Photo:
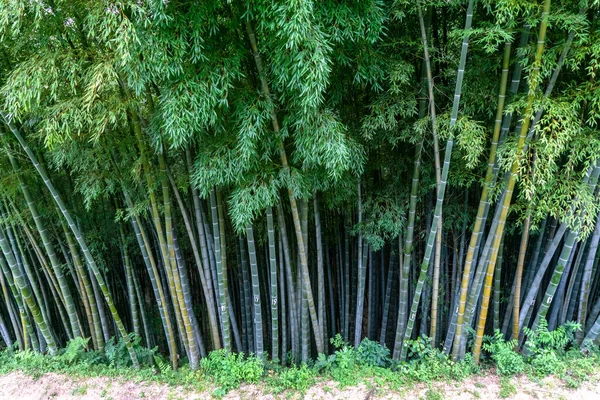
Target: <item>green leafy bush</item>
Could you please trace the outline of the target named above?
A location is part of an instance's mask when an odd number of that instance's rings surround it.
[[[523,330],[528,338],[525,345],[527,356],[535,374],[541,376],[564,373],[567,367],[564,359],[569,349],[575,342],[575,333],[581,329],[580,325],[572,322],[568,322],[564,325],[552,331],[548,331],[548,324],[545,318],[542,318],[535,330],[530,329],[526,327]]]
[[[113,336],[110,340],[105,343],[105,355],[110,365],[116,368],[127,367],[133,366],[132,364],[128,349],[123,339],[121,337],[117,342]],[[154,356],[158,349],[157,347],[150,349],[141,346],[141,337],[133,333],[129,333],[129,338],[139,362],[143,366],[151,366],[154,362]]]
[[[431,347],[431,340],[425,336],[413,340],[407,341],[405,345],[408,346],[408,361],[396,366],[398,370],[406,375],[410,380],[429,382],[440,379],[455,379],[460,380],[476,372],[478,368],[475,364],[470,354],[467,354],[463,360],[459,362],[452,361],[450,357],[438,349]]]
[[[518,344],[516,340],[505,341],[502,334],[499,330],[496,330],[493,336],[485,336],[484,339],[483,349],[490,353],[491,357],[496,363],[497,372],[502,375],[509,376],[522,373],[525,371],[526,364],[521,354],[515,351]]]
[[[59,357],[68,364],[72,364],[77,361],[81,361],[85,354],[89,340],[89,338],[76,337],[68,342],[67,346],[64,351]]]
[[[542,317],[535,331],[524,326],[523,331],[528,338],[525,346],[528,352],[534,354],[541,350],[552,350],[559,356],[564,356],[569,348],[575,341],[575,333],[582,329],[579,324],[572,322],[568,322],[552,331],[548,331],[548,322]]]
[[[532,357],[530,361],[533,371],[537,375],[542,376],[546,376],[552,374],[558,374],[564,372],[566,366],[563,360],[559,359],[556,352],[550,349],[539,349],[536,353],[534,357]]]
[[[268,383],[275,393],[280,393],[286,390],[294,390],[303,393],[313,385],[315,381],[316,371],[310,368],[304,363],[300,368],[295,366],[281,370],[279,374],[269,378]]]
[[[242,382],[251,383],[258,383],[264,374],[264,365],[262,361],[253,356],[247,358],[243,353],[235,354],[222,349],[210,353],[208,357],[201,359],[201,367],[205,373],[213,378],[216,385],[219,386],[215,394],[220,395],[226,394],[229,390],[237,388]]]
[[[390,351],[387,347],[383,346],[376,342],[365,338],[360,344],[357,350],[357,361],[361,364],[374,367],[374,366],[383,367],[388,366],[391,362],[390,356]]]
[[[327,356],[320,354],[314,366],[317,371],[327,373],[342,386],[354,385],[357,381],[358,375],[356,371],[358,367],[357,354],[353,346],[351,346],[343,340],[339,333],[329,341],[338,349],[331,355]]]

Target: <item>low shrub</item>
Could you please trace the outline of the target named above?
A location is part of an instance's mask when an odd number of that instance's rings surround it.
[[[564,325],[552,331],[548,331],[548,324],[545,318],[542,318],[535,330],[530,329],[526,327],[523,330],[527,336],[527,340],[525,346],[525,352],[528,361],[531,365],[533,369],[533,373],[539,376],[546,376],[551,374],[555,374],[559,375],[564,373],[567,367],[565,361],[565,356],[575,342],[575,333],[581,329],[580,325],[572,322],[568,322]]]
[[[374,367],[385,367],[391,364],[390,351],[386,346],[383,346],[376,342],[365,338],[360,344],[357,350],[357,356],[356,358],[358,362],[364,365]]]
[[[431,382],[435,380],[446,379],[460,380],[478,371],[479,368],[476,366],[470,354],[467,354],[464,359],[458,362],[452,361],[449,355],[431,346],[431,339],[425,336],[422,336],[415,340],[408,341],[404,346],[408,346],[408,361],[396,366],[396,368],[412,380],[416,381]]]
[[[215,383],[218,387],[216,395],[226,394],[229,390],[237,388],[242,382],[251,383],[258,383],[264,375],[264,366],[263,362],[254,356],[246,357],[243,353],[235,354],[222,349],[210,353],[209,356],[202,359],[201,364],[202,371],[213,378]]]
[[[502,334],[499,330],[496,330],[493,336],[489,337],[489,336],[484,337],[483,349],[490,353],[491,357],[495,362],[497,370],[500,375],[509,376],[525,372],[526,365],[522,355],[514,350],[517,348],[518,342],[514,340],[505,341]]]
[[[275,394],[280,393],[286,390],[292,390],[304,393],[315,383],[316,371],[310,368],[305,364],[299,367],[293,366],[289,368],[283,369],[276,375],[269,377],[267,383],[272,389]]]

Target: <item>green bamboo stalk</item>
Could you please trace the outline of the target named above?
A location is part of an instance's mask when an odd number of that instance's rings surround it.
[[[178,336],[182,342],[184,348],[187,352],[188,346],[188,333],[185,329],[180,307],[179,299],[177,295],[173,274],[174,255],[171,257],[163,229],[158,207],[158,203],[154,189],[155,183],[150,168],[147,152],[147,147],[143,137],[140,120],[137,111],[132,110],[132,126],[138,145],[147,188],[148,195],[150,200],[152,220],[159,244],[160,252],[159,252],[166,274],[168,287],[171,297],[177,327],[180,333]],[[178,357],[176,351],[176,347],[172,347],[174,351],[170,354],[172,368],[177,370],[178,364]],[[169,309],[167,303],[164,304],[165,309]],[[148,99],[151,100],[151,95]]]
[[[254,337],[252,301],[251,286],[246,254],[246,245],[242,236],[238,236],[239,243],[243,285],[243,295],[242,314],[245,315],[248,348],[247,352],[254,353]]]
[[[298,303],[294,288],[292,265],[291,262],[290,247],[287,235],[287,231],[281,201],[278,201],[277,208],[278,223],[283,252],[283,256],[285,263],[285,276],[288,293],[289,302],[291,342],[292,342],[292,353],[295,355],[298,351],[298,347],[299,317],[297,313],[298,309]]]
[[[400,263],[400,283],[399,294],[400,300],[393,353],[393,359],[398,360],[401,354],[402,344],[402,340],[406,327],[407,316],[409,296],[409,275],[412,256],[414,233],[416,210],[418,195],[418,186],[420,174],[421,156],[423,145],[422,139],[417,146],[414,164],[409,205],[409,211],[406,238],[405,239],[404,252],[400,251],[400,257],[403,257],[403,262]]]
[[[494,274],[494,293],[493,316],[493,327],[494,331],[500,329],[500,301],[502,292],[501,285],[501,276],[503,259],[504,241],[504,237],[501,242],[498,257]]]
[[[560,313],[556,313],[559,325],[563,325],[567,322],[567,318],[571,318],[574,313],[574,309],[575,295],[574,290],[575,286],[579,286],[579,284],[582,274],[581,266],[583,257],[587,248],[588,237],[580,246],[580,250],[577,254],[577,257],[572,266],[573,271],[570,275],[570,279],[568,279],[568,286],[567,283],[567,278],[569,274],[563,274],[563,278],[565,281],[562,291],[564,294],[564,304]]]
[[[194,207],[194,211],[196,223],[196,229],[198,233],[198,241],[200,245],[200,249],[202,258],[202,263],[197,266],[203,265],[204,269],[200,276],[204,278],[206,287],[210,299],[209,306],[212,310],[213,317],[209,317],[216,319],[220,312],[216,304],[218,301],[218,296],[216,293],[218,289],[215,285],[217,285],[216,279],[212,279],[211,268],[211,263],[210,256],[215,254],[209,251],[209,246],[211,243],[205,234],[203,213],[198,191],[194,185],[191,185],[191,191]],[[186,147],[186,162],[188,170],[188,174],[191,178],[192,172],[192,158],[190,148]],[[218,326],[216,335],[212,332],[213,349],[221,349],[221,342],[219,334],[220,328]],[[212,323],[218,325],[218,321]]]
[[[7,326],[1,313],[0,314],[0,337],[2,337],[3,341],[4,341],[7,348],[11,348],[13,344],[13,342],[9,333]]]
[[[558,261],[544,295],[533,324],[532,329],[535,330],[539,323],[540,319],[545,318],[551,304],[555,296],[556,292],[564,271],[569,259],[572,258],[574,246],[579,237],[580,232],[578,228],[569,232],[565,241]],[[592,193],[594,192],[600,173],[600,167],[595,167],[589,179],[589,183],[592,188]]]
[[[277,264],[275,242],[274,227],[272,207],[268,207],[266,212],[267,218],[268,241],[269,253],[270,277],[271,307],[271,337],[272,341],[271,346],[271,356],[274,361],[279,360],[279,340],[278,297]],[[282,354],[282,358],[285,358],[285,354]]]
[[[134,333],[139,337],[141,333],[140,318],[139,320],[138,308],[136,304],[135,288],[133,282],[133,273],[128,251],[127,250],[127,245],[122,225],[120,225],[119,230],[121,242],[121,249],[125,270],[126,283],[127,295],[132,323]]]
[[[49,315],[44,304],[44,299],[42,295],[34,273],[30,265],[24,252],[18,236],[15,234],[16,243],[17,247],[13,252],[15,255],[20,254],[21,263],[23,268],[20,268],[21,273],[26,272],[24,277],[28,283],[33,293],[34,299],[33,299],[38,305],[44,321],[49,324]]]
[[[143,294],[138,278],[136,274],[132,274],[135,293],[140,310],[140,314],[143,328],[144,332],[144,336],[147,348],[152,348],[154,343],[152,334],[148,319],[146,312],[145,303]]]
[[[392,284],[394,280],[394,271],[396,260],[396,253],[392,250],[390,257],[387,277],[386,284],[385,294],[384,296],[385,300],[383,306],[382,321],[379,344],[383,346],[386,345],[387,329],[389,319],[390,307],[390,303],[392,288]],[[402,237],[400,234],[399,241],[399,254],[402,254]],[[402,269],[402,266],[399,267]]]
[[[285,282],[284,264],[283,249],[283,241],[281,240],[281,236],[279,236],[279,276],[280,282],[279,286],[280,292],[279,296],[280,302],[279,302],[281,313],[281,362],[284,367],[287,363],[287,349],[288,331],[287,316]]]
[[[226,273],[223,269],[221,251],[222,251],[217,205],[216,191],[214,188],[210,194],[210,201],[212,213],[213,232],[214,244],[214,250],[216,262],[218,286],[219,304],[221,316],[221,327],[224,347],[227,351],[231,349],[230,328],[229,322],[228,305],[226,291],[226,284],[227,278]]]
[[[73,267],[73,263],[66,248],[60,240],[59,245],[64,259],[65,259],[69,270],[75,282],[75,285],[80,295],[89,330],[93,348],[97,350],[98,348],[98,344],[94,329],[94,322],[89,304],[88,294],[85,289],[82,278],[77,269]],[[85,331],[83,327],[80,327],[81,332],[85,335]]]
[[[426,78],[428,93],[429,114],[431,119],[434,150],[434,157],[436,181],[438,194],[439,193],[441,181],[441,171],[439,149],[439,142],[437,132],[437,126],[436,107],[434,93],[434,83],[429,53],[428,40],[425,24],[422,13],[420,2],[417,3],[419,22],[421,33],[421,39],[423,47]],[[432,347],[436,347],[435,341],[437,328],[437,317],[439,286],[440,265],[441,253],[442,229],[442,212],[440,208],[437,220],[433,277],[431,319],[431,329]],[[424,321],[426,320],[425,311],[425,306],[423,312]],[[423,323],[422,328],[426,327]]]
[[[419,276],[415,290],[406,328],[404,335],[403,343],[406,343],[411,337],[423,288],[424,283],[427,276],[431,257],[435,240],[437,236],[438,223],[442,207],[448,175],[453,145],[454,143],[452,134],[448,139],[446,147],[444,160],[440,183],[437,195],[434,217],[432,223],[425,250],[424,258],[420,270]],[[403,345],[401,349],[400,359],[404,360],[406,356],[407,347]],[[422,15],[420,16],[422,37],[424,34],[424,26],[422,23]]]
[[[364,304],[364,296],[366,272],[367,265],[363,261],[363,252],[362,221],[362,208],[361,185],[360,177],[359,177],[357,186],[358,202],[358,241],[357,247],[358,251],[358,283],[356,307],[354,342],[355,348],[358,348],[362,339],[363,308]]]
[[[552,239],[549,236],[549,242],[546,247],[545,255],[536,271],[535,275],[532,280],[528,285],[529,289],[524,299],[523,299],[519,317],[519,329],[526,325],[526,321],[528,321],[527,315],[529,314],[533,307],[541,282],[559,244],[563,238],[567,229],[567,223],[562,223]]]
[[[349,332],[350,310],[350,267],[351,263],[350,256],[349,231],[348,222],[346,217],[344,229],[344,298],[344,308],[343,313],[344,317],[343,332],[344,340],[349,342]]]
[[[41,255],[41,251],[31,231],[28,226],[22,218],[17,210],[15,205],[11,202],[13,210],[13,215],[16,215],[19,223],[29,242],[34,250],[36,257],[41,265],[43,255]],[[43,282],[39,279],[39,275],[36,270],[37,281],[40,281],[40,290],[38,293],[34,287],[33,289],[33,284],[35,284],[35,279],[29,278],[32,283],[32,288],[41,307],[44,318],[48,321],[47,316],[50,314],[49,309],[49,304],[45,299],[45,294],[43,290]],[[57,308],[59,311],[61,319],[65,328],[65,332],[69,332],[70,328],[66,317],[63,313],[62,307],[61,309],[58,303]],[[27,271],[28,276],[33,276],[33,270]]]
[[[261,359],[263,355],[263,329],[262,322],[261,299],[256,252],[255,246],[253,229],[252,225],[247,225],[246,228],[250,268],[252,285],[253,307],[253,322],[256,356]]]
[[[309,362],[311,349],[310,351],[311,342],[309,321],[308,296],[305,284],[305,278],[299,269],[297,288],[300,292],[299,296],[302,300],[300,304],[301,330],[301,345],[302,353],[301,358],[302,362]],[[300,221],[302,233],[302,238],[304,245],[304,253],[308,256],[308,202],[303,198],[300,203]],[[319,331],[314,331],[315,337],[320,337]],[[298,265],[300,265],[299,253],[297,253],[298,259]],[[307,281],[310,283],[310,277]]]
[[[195,346],[194,352],[199,354],[198,358],[206,356],[206,350],[198,322],[193,309],[193,302],[191,292],[189,279],[187,271],[179,245],[175,229],[172,226],[172,233],[173,247],[175,254],[177,270],[181,284],[181,292],[183,296],[185,308],[189,319],[189,323],[193,334],[194,342],[189,344]]]
[[[452,131],[447,141],[445,152],[444,161],[438,189],[436,204],[431,228],[426,245],[424,259],[421,265],[420,274],[417,283],[410,312],[408,316],[408,320],[404,334],[403,344],[410,339],[425,279],[426,278],[434,242],[436,240],[439,221],[441,213],[453,145]],[[450,123],[450,129],[452,130],[458,117],[458,111],[466,62],[466,58],[468,46],[469,37],[468,33],[463,39],[456,84]],[[422,41],[425,47],[427,47],[427,36],[425,30],[421,8],[419,2],[418,7]],[[473,12],[473,6],[471,0],[467,12],[465,26],[466,30],[470,29]],[[406,355],[407,347],[402,344],[400,358],[402,361]]]
[[[512,339],[518,340],[519,336],[519,322],[520,304],[522,280],[523,269],[529,236],[531,219],[531,211],[529,208],[524,222],[523,227],[517,264],[515,287],[515,291],[513,299],[513,316],[512,335]]]
[[[317,258],[317,278],[318,300],[318,318],[320,322],[320,330],[319,334],[325,344],[327,340],[325,332],[326,325],[325,290],[325,276],[324,272],[323,247],[321,228],[321,220],[318,201],[317,193],[316,190],[313,194],[313,208],[315,224],[315,234]]]

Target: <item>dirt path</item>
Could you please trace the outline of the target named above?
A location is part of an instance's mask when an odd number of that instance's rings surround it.
[[[363,384],[353,387],[339,389],[335,382],[319,382],[307,392],[303,399],[346,399],[350,400],[373,399],[411,399],[441,400],[500,399],[502,389],[506,398],[524,400],[544,399],[572,400],[600,400],[600,377],[595,375],[577,389],[569,389],[559,380],[550,377],[534,383],[526,377],[511,378],[509,387],[514,386],[515,392],[507,391],[506,385],[502,386],[499,377],[495,375],[472,377],[462,382],[441,382],[430,385],[421,384],[396,392]],[[19,372],[0,376],[0,399],[32,400],[53,399],[125,400],[140,399],[212,399],[210,392],[190,392],[180,387],[144,382],[135,382],[106,377],[98,378],[77,378],[51,373],[47,373],[37,379]],[[303,398],[297,394],[273,396],[259,386],[247,385],[228,394],[225,399],[270,399]]]

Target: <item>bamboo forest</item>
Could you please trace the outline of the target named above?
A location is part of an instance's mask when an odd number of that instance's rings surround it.
[[[475,365],[490,359],[491,339],[506,341],[518,353],[528,353],[526,342],[540,330],[573,329],[572,349],[596,349],[600,332],[600,89],[596,76],[600,69],[600,3],[596,0],[200,0],[1,0],[0,15],[0,347],[57,357],[73,341],[82,340],[87,352],[123,351],[131,368],[139,368],[149,348],[170,367],[197,370],[212,352],[253,355],[264,362],[293,366],[327,360],[342,341],[352,350],[367,342],[379,346],[396,366],[413,358],[417,340],[456,363],[467,358]]]

